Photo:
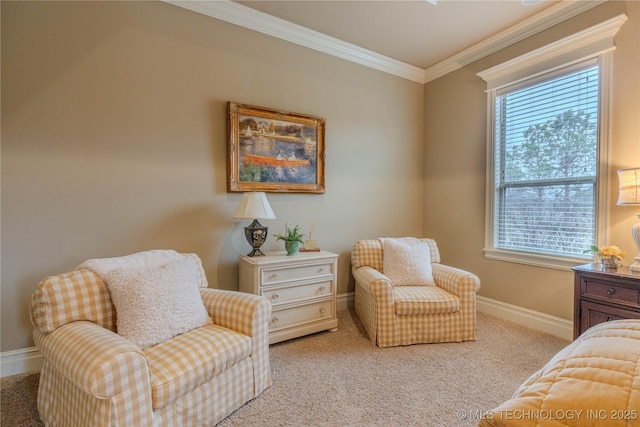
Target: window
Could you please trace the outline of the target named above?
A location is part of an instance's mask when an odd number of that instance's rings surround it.
[[[609,198],[608,191],[608,129],[610,73],[612,53],[615,48],[614,36],[627,18],[621,15],[554,43],[477,74],[487,82],[488,103],[487,142],[487,180],[485,257],[554,268],[565,269],[592,259],[593,254],[584,252],[592,245],[606,241]]]
[[[596,187],[598,142],[599,66],[594,60],[589,63],[571,67],[497,91],[495,99],[494,165],[495,207],[493,248],[579,258],[586,258],[584,251],[596,241]]]

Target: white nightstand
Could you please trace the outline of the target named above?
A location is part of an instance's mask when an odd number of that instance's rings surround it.
[[[249,257],[240,256],[239,279],[239,291],[265,296],[272,302],[272,313],[270,321],[270,344],[325,330],[337,330],[338,324],[336,311],[337,267],[338,255],[327,251],[318,252],[301,252],[293,256],[287,256],[285,252],[270,252],[262,256]]]

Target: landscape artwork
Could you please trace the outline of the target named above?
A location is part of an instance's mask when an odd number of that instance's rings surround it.
[[[324,174],[324,150],[325,118],[242,104],[235,102],[228,102],[228,125],[228,191],[233,192],[261,191],[268,192],[316,193],[325,193]]]

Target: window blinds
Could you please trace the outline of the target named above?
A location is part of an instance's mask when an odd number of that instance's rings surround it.
[[[540,76],[500,90],[496,95],[495,108],[495,202],[498,209],[494,226],[494,244],[496,248],[562,256],[588,258],[583,252],[595,243],[597,162],[598,140],[599,66],[594,60]]]

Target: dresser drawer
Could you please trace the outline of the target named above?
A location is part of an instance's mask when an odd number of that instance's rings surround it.
[[[582,332],[592,326],[609,321],[625,319],[640,319],[640,313],[633,311],[601,304],[597,304],[585,301],[581,303],[581,320],[580,318]]]
[[[330,262],[307,265],[280,267],[266,268],[261,271],[261,280],[262,286],[267,286],[280,284],[292,281],[299,281],[308,280],[334,274],[332,267],[334,265]]]
[[[299,285],[284,287],[272,287],[266,288],[262,291],[262,295],[270,300],[273,307],[288,303],[314,298],[333,295],[334,291],[333,286],[333,281],[324,281],[322,282],[317,282],[304,285]]]
[[[590,298],[624,304],[636,307],[640,307],[640,289],[621,286],[611,281],[607,282],[595,280],[588,278],[584,278],[582,285],[582,296]]]
[[[305,323],[331,318],[335,316],[334,309],[335,305],[333,300],[328,300],[309,304],[280,309],[275,309],[272,313],[269,329],[272,331]]]
[[[272,344],[325,330],[334,331],[339,327],[336,310],[338,282],[336,273],[338,268],[338,255],[327,251],[300,253],[294,256],[289,256],[284,252],[268,252],[263,256],[250,257],[241,255],[239,269],[239,290],[263,296],[271,302],[272,310],[269,326],[269,343]]]

